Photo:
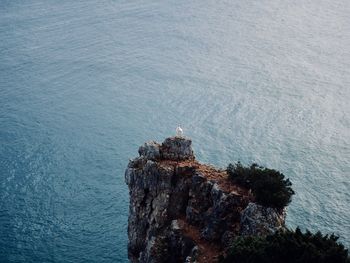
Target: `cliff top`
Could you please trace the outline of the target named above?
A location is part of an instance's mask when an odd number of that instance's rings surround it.
[[[145,143],[139,148],[139,152],[140,156],[144,157],[151,160],[161,160],[159,159],[168,160],[178,161],[189,160],[194,160],[195,158],[193,151],[191,146],[192,142],[189,138],[176,136],[167,138],[166,138],[164,142],[160,144],[154,141],[150,141]]]
[[[160,166],[167,167],[176,167],[183,168],[190,167],[194,169],[208,180],[215,181],[224,192],[231,193],[238,195],[247,196],[251,197],[248,190],[233,183],[228,179],[227,170],[219,169],[207,164],[202,164],[196,160],[192,146],[191,138],[175,136],[173,137],[166,138],[162,144],[160,144],[154,141],[150,141],[143,144],[138,151],[141,157],[158,162]]]

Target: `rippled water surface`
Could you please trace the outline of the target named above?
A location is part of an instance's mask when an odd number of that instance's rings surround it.
[[[123,174],[129,158],[136,156],[138,146],[148,139],[161,140],[174,133],[174,128],[181,122],[187,135],[191,137],[199,160],[224,167],[231,161],[254,162],[280,170],[292,179],[296,193],[288,212],[288,225],[337,233],[346,245],[350,247],[350,105],[350,2],[346,0],[255,1],[251,0],[217,1],[99,1],[1,0],[0,8],[0,262],[127,262],[127,235],[128,193]]]

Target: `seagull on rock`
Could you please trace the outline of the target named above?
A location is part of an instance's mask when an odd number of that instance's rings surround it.
[[[176,129],[176,137],[182,137],[183,135],[183,130],[180,126],[180,124]]]

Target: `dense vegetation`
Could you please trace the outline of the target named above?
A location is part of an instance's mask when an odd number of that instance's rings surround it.
[[[225,257],[221,259],[222,263],[240,262],[241,263],[268,263],[280,262],[289,263],[350,263],[347,249],[341,244],[337,243],[338,237],[331,235],[327,235],[323,236],[320,232],[313,234],[308,231],[302,233],[298,227],[295,231],[287,230],[283,231],[267,236],[260,236],[238,237],[233,243]],[[244,166],[239,162],[235,164],[229,164],[227,170],[229,178],[234,182],[247,188],[251,189],[255,197],[256,202],[262,205],[281,209],[288,205],[294,192],[291,187],[292,183],[281,173],[275,170],[266,168],[253,164],[249,167]]]
[[[338,244],[337,241],[338,237],[332,235],[328,236],[328,235],[323,236],[320,232],[313,234],[308,231],[306,233],[302,233],[298,227],[295,231],[276,232],[275,234],[265,237],[258,236],[250,237],[240,237],[234,242],[227,256],[220,261],[224,263],[238,262],[243,263],[253,263],[257,262],[262,263],[268,262],[301,263],[324,263],[328,262],[333,263],[350,263],[348,256],[348,252],[342,244]]]
[[[284,175],[278,171],[271,169],[266,168],[253,164],[249,167],[245,167],[239,162],[236,164],[229,164],[227,171],[230,179],[236,183],[251,189],[255,197],[257,203],[265,206],[277,208],[281,209],[288,205],[291,201],[291,198],[294,192],[291,188],[292,184],[287,178],[286,180]]]

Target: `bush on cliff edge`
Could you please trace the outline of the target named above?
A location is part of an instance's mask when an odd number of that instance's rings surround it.
[[[338,244],[337,241],[338,237],[332,235],[328,236],[328,235],[323,236],[320,232],[313,234],[308,231],[306,233],[302,233],[298,227],[295,231],[276,232],[275,234],[265,237],[258,236],[240,237],[234,241],[226,257],[221,259],[221,263],[229,263],[233,262],[246,263],[253,263],[257,262],[262,263],[278,262],[291,263],[328,263],[350,263],[350,259],[348,257],[348,252],[342,244]]]
[[[291,188],[292,184],[287,178],[286,180],[284,175],[278,171],[271,169],[266,168],[253,164],[249,167],[245,167],[239,162],[235,164],[229,164],[227,168],[227,172],[231,180],[238,184],[251,189],[256,199],[256,202],[262,205],[276,208],[281,209],[288,205],[291,201],[291,198],[294,192]]]

